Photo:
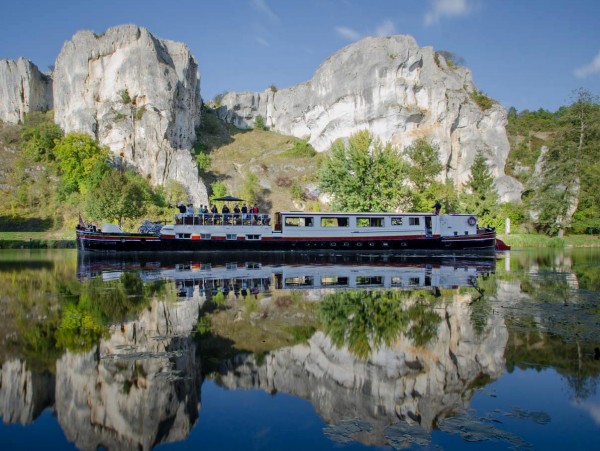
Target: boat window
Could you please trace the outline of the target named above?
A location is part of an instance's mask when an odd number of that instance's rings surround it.
[[[181,234],[177,234],[177,238],[184,239],[189,239],[191,236],[191,234],[187,233],[179,233]]]
[[[246,240],[259,240],[261,239],[261,235],[255,234],[248,234],[250,235],[246,235]]]
[[[313,286],[314,284],[314,280],[312,276],[301,276],[297,277],[291,277],[285,278],[285,286],[292,287],[302,287]]]
[[[418,277],[410,277],[408,280],[408,285],[411,286],[420,286],[421,282],[420,278]]]
[[[229,240],[237,240],[237,235],[235,234],[226,234],[226,239]]]
[[[391,220],[391,225],[394,226],[402,226],[403,224],[403,218],[401,217],[392,217]]]
[[[314,218],[312,217],[300,217],[286,216],[285,219],[285,225],[287,226],[298,227],[312,227],[314,223]]]
[[[322,276],[321,279],[321,285],[324,286],[348,286],[349,284],[349,279],[348,277],[336,276]]]
[[[417,226],[420,225],[420,218],[418,217],[410,217],[409,220],[409,225],[413,226]]]
[[[200,238],[203,240],[211,240],[211,234],[207,233],[202,233],[201,235],[200,233]]]
[[[357,227],[383,227],[384,223],[384,218],[380,217],[358,217],[357,220]]]
[[[348,227],[349,225],[349,218],[347,217],[321,217],[321,227]]]
[[[356,284],[357,286],[366,285],[382,285],[383,283],[383,277],[381,276],[358,276],[356,279]]]

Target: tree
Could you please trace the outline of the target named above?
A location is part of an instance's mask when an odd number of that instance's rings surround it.
[[[131,171],[127,171],[123,173],[114,170],[107,173],[96,188],[89,192],[87,199],[87,213],[93,220],[110,222],[117,221],[121,227],[124,219],[135,219],[144,215],[146,211],[146,205],[150,197],[149,188],[146,181]]]
[[[576,99],[570,106],[559,110],[558,119],[559,128],[548,146],[548,150],[543,156],[541,162],[541,176],[532,181],[529,187],[535,192],[531,197],[531,208],[534,213],[536,226],[547,234],[563,236],[566,230],[574,227],[585,228],[600,228],[600,208],[597,184],[600,178],[600,106],[597,97],[584,90],[579,90],[576,94]]]
[[[407,177],[411,186],[411,192],[410,197],[413,211],[429,211],[436,200],[440,200],[444,201],[450,197],[450,193],[445,193],[447,186],[436,180],[443,170],[443,166],[440,161],[438,148],[430,144],[424,139],[418,140],[405,150],[406,155],[410,158],[410,163],[407,168]],[[447,208],[448,208],[447,202],[444,202]]]
[[[494,185],[494,180],[485,158],[482,152],[478,151],[471,167],[471,175],[466,186],[467,191],[464,197],[465,207],[468,212],[478,215],[480,224],[491,224],[495,219],[499,200],[497,192]]]
[[[183,202],[187,200],[187,192],[185,186],[181,182],[170,179],[166,184],[164,189],[165,191],[165,196],[166,200],[169,205],[176,205],[180,202]]]
[[[108,164],[109,154],[108,146],[101,146],[92,137],[85,133],[79,132],[72,132],[68,134],[57,143],[54,150],[58,171],[61,178],[60,183],[63,193],[68,194],[72,192],[80,192],[84,194],[98,185],[110,168]]]
[[[56,142],[63,138],[63,133],[59,126],[54,123],[50,114],[37,112],[27,114],[21,132],[22,143],[21,149],[27,157],[36,162],[49,163],[55,160],[54,149]]]
[[[319,184],[321,191],[332,194],[332,204],[334,209],[345,211],[396,211],[406,204],[407,192],[402,182],[406,172],[405,164],[390,143],[383,145],[380,140],[376,139],[367,131],[359,131],[350,137],[347,144],[340,140],[335,142],[331,147],[329,154],[319,172]]]

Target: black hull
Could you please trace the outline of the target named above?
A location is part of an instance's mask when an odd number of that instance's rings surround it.
[[[382,239],[364,240],[360,241],[339,239],[317,240],[293,240],[289,239],[239,240],[199,240],[165,239],[156,240],[135,238],[131,239],[125,236],[115,239],[104,238],[100,235],[93,237],[78,237],[78,248],[83,251],[116,252],[194,252],[217,251],[223,252],[256,251],[262,252],[277,251],[302,252],[312,251],[359,252],[384,251],[426,251],[431,252],[442,251],[488,251],[493,252],[495,248],[495,236],[477,237],[462,240],[435,238],[398,240]]]

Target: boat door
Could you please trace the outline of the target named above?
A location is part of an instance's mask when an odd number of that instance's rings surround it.
[[[275,214],[275,218],[274,231],[277,232],[282,232],[282,217],[281,213],[277,212]]]
[[[430,216],[426,216],[425,219],[425,226],[426,236],[427,238],[431,238],[432,236],[432,221]]]

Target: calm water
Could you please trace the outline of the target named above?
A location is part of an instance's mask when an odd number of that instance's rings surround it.
[[[253,255],[228,256],[186,254],[125,259],[78,257],[76,251],[0,251],[0,378],[0,448],[105,449],[193,448],[198,449],[584,449],[595,448],[600,434],[600,250],[512,252],[498,258],[313,255],[299,258]]]

